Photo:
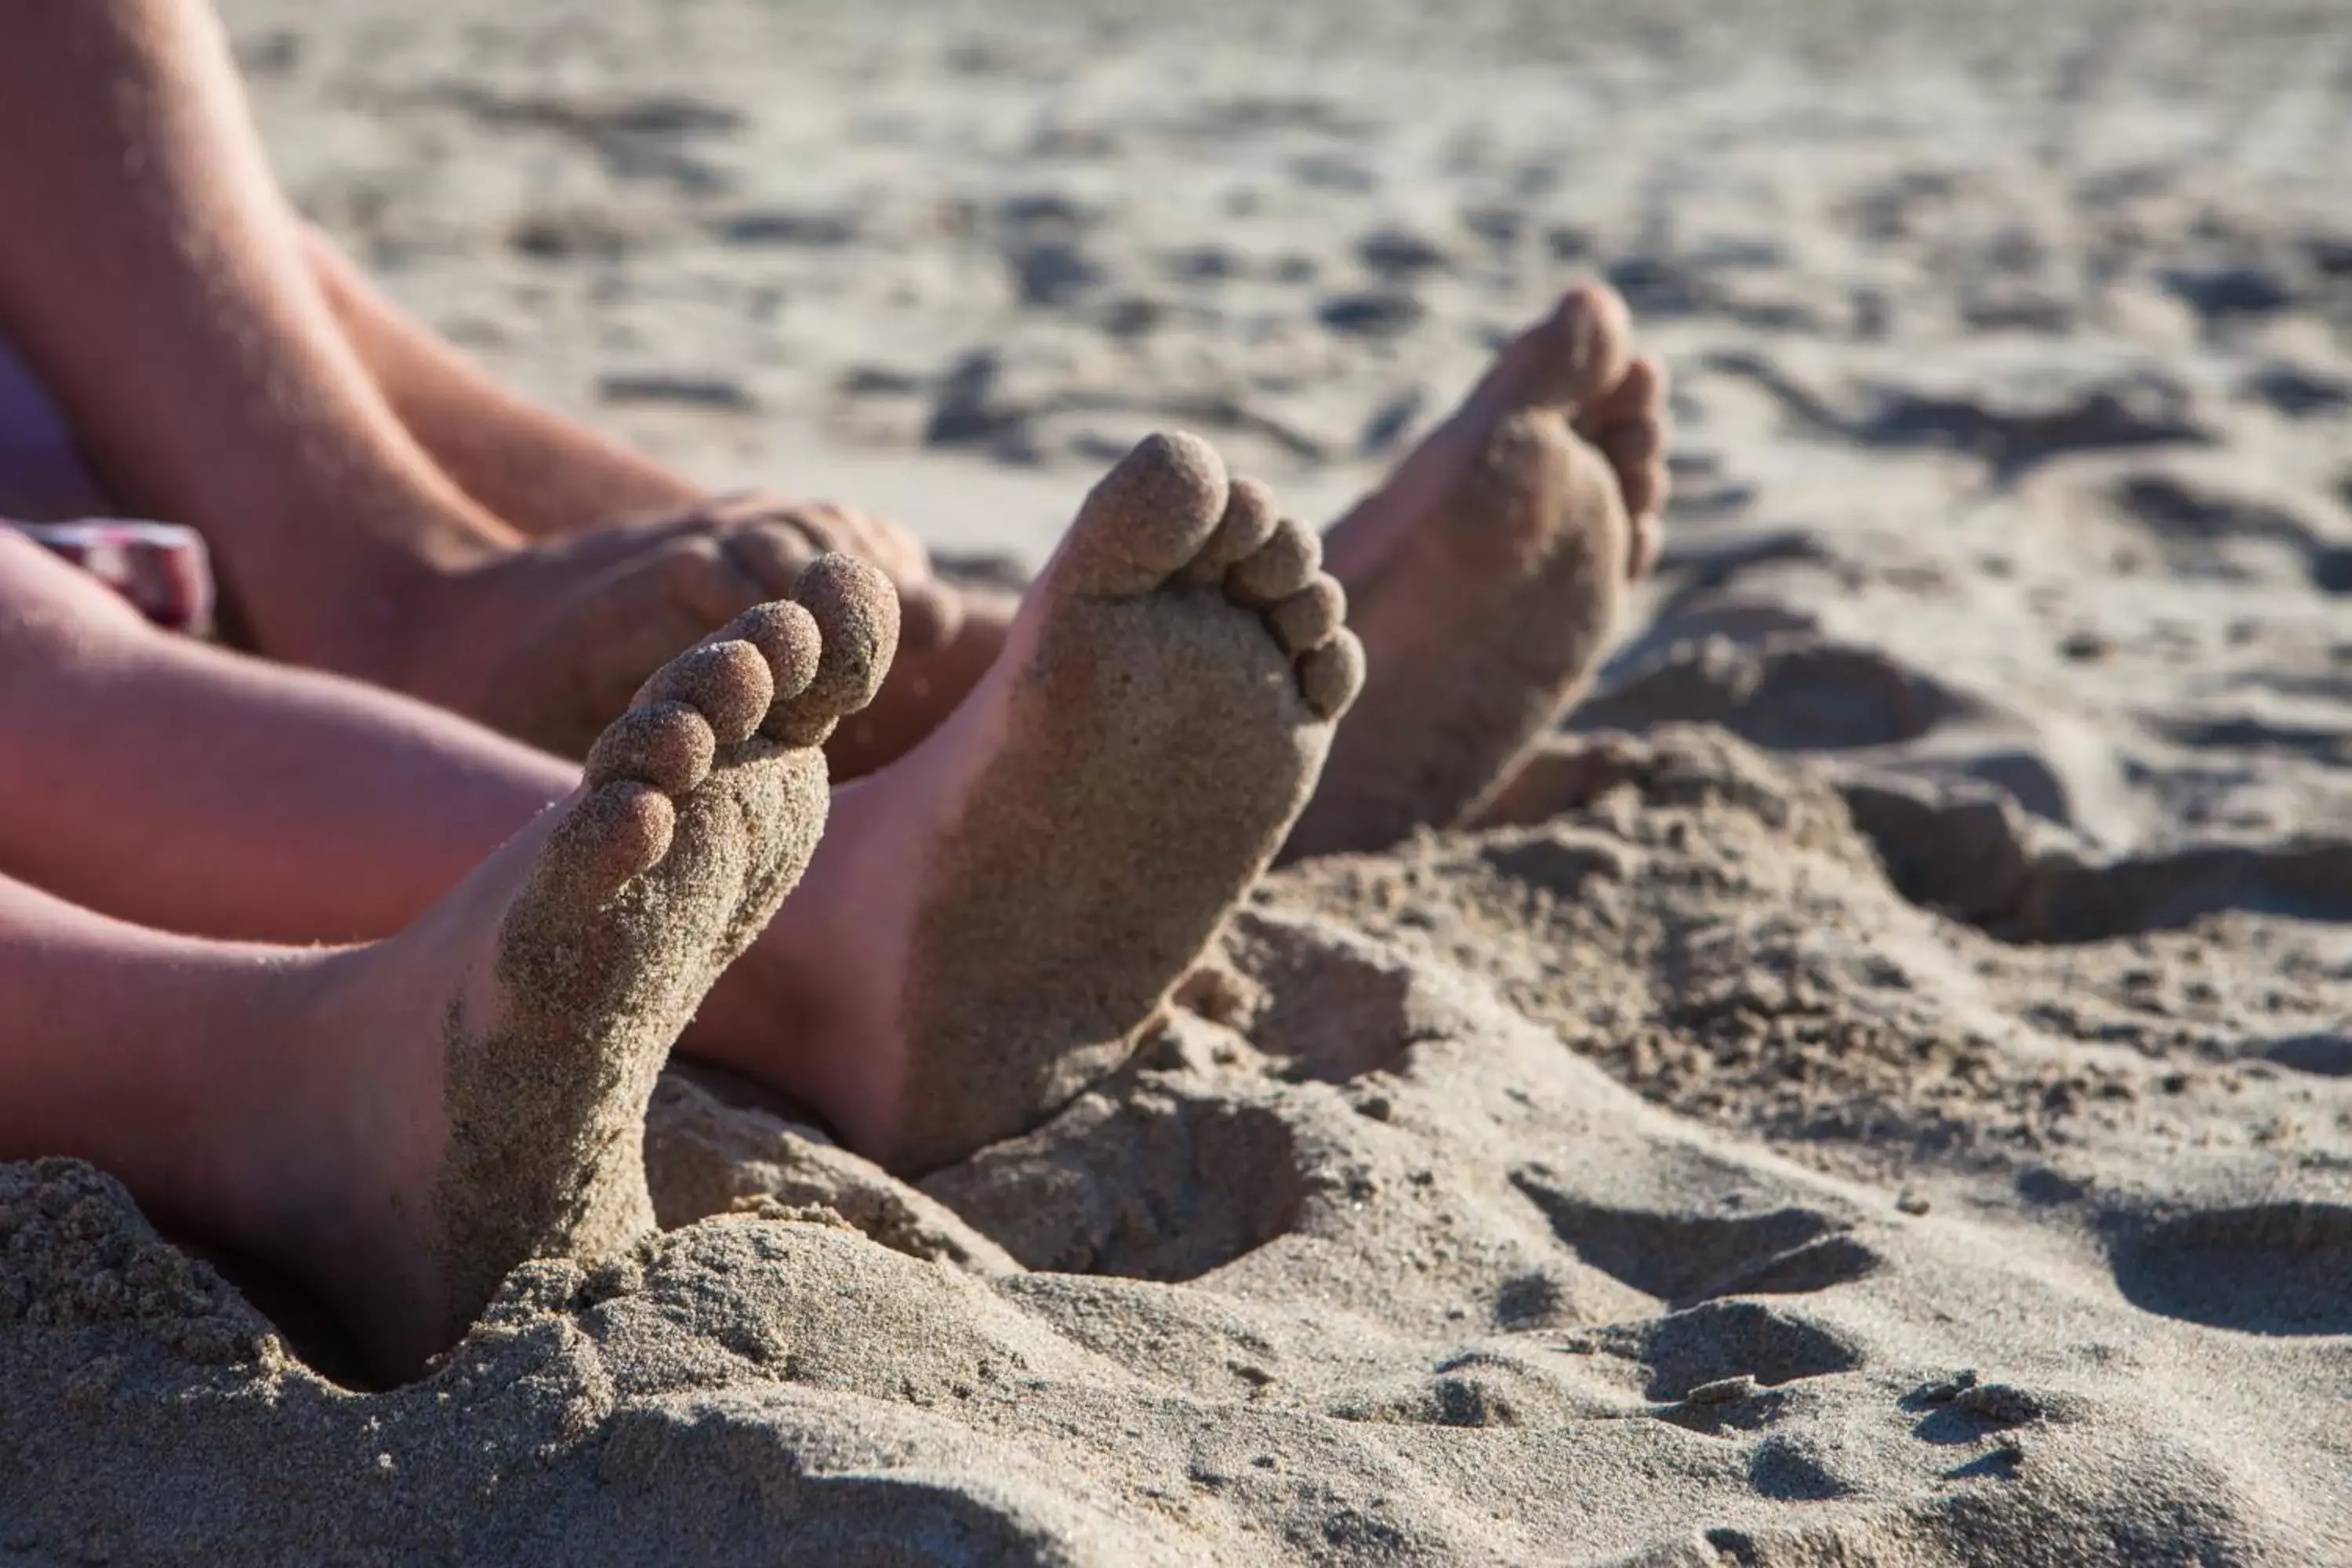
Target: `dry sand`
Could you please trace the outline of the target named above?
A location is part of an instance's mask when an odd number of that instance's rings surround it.
[[[1577,268],[1614,278],[1679,375],[1679,495],[1646,616],[1589,703],[1481,829],[1277,873],[1133,1066],[1041,1128],[908,1186],[702,1076],[665,1079],[647,1141],[658,1208],[679,1228],[625,1267],[530,1266],[434,1378],[388,1395],[349,1393],[309,1368],[214,1270],[160,1243],[111,1183],[68,1164],[0,1168],[0,1562],[2346,1563],[2352,1547],[2352,353],[2351,24],[2330,5],[1292,5],[783,7],[734,0],[603,7],[241,0],[230,9],[274,144],[302,202],[419,309],[513,377],[728,480],[793,484],[894,509],[947,546],[1039,557],[1089,477],[1146,426],[1189,424],[1328,516]]]

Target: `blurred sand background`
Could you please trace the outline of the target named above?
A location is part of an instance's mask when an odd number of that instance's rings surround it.
[[[532,1265],[433,1380],[381,1396],[339,1388],[215,1274],[158,1242],[112,1185],[65,1164],[0,1169],[0,1562],[2352,1563],[2352,15],[2331,4],[1687,4],[895,5],[236,0],[226,6],[273,154],[299,202],[409,306],[517,384],[726,484],[763,483],[894,512],[950,552],[1039,560],[1092,475],[1149,427],[1196,429],[1318,521],[1337,514],[1464,391],[1495,344],[1580,273],[1612,279],[1675,374],[1680,446],[1664,562],[1600,689],[1482,829],[1276,876],[1130,1068],[1038,1131],[908,1187],[719,1084],[673,1075],[648,1138],[666,1218],[685,1226],[628,1270]]]

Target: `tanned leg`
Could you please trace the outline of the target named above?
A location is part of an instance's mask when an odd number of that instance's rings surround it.
[[[895,603],[878,575],[840,559],[808,574],[802,604],[763,605],[667,667],[595,748],[585,777],[395,933],[362,947],[268,947],[166,934],[97,914],[0,879],[0,1160],[76,1154],[110,1169],[161,1215],[274,1263],[336,1309],[380,1374],[404,1377],[461,1334],[513,1266],[533,1256],[614,1257],[652,1229],[638,1131],[659,1064],[716,977],[772,916],[807,863],[825,816],[824,767],[815,743],[887,668]],[[0,770],[43,740],[11,730]]]
[[[1016,601],[988,591],[960,591],[932,577],[928,552],[907,529],[853,507],[761,494],[719,498],[652,458],[511,392],[392,300],[322,233],[305,230],[305,252],[338,323],[397,416],[436,462],[472,497],[526,535],[549,540],[635,517],[677,522],[698,518],[738,525],[756,520],[804,535],[809,552],[851,553],[882,569],[900,594],[903,633],[898,660],[876,702],[844,725],[827,749],[837,778],[856,777],[894,760],[934,728],[973,687],[1001,647]],[[790,563],[780,558],[763,579],[772,589],[789,583]]]
[[[301,230],[271,182],[217,23],[201,0],[30,0],[11,8],[0,63],[0,211],[40,217],[0,226],[0,325],[63,408],[107,488],[129,510],[197,526],[211,543],[225,587],[254,644],[274,656],[408,690],[529,738],[583,748],[668,651],[789,584],[814,554],[802,535],[754,518],[594,531],[536,549],[441,470],[411,433],[358,356],[318,282]]]

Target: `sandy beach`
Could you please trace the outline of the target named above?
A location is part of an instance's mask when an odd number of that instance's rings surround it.
[[[69,1161],[0,1166],[0,1568],[89,1563],[2352,1563],[2352,15],[2317,0],[1532,5],[784,4],[223,0],[271,152],[295,199],[401,300],[505,378],[709,479],[852,501],[906,521],[961,571],[1015,580],[1041,562],[1095,476],[1148,430],[1193,430],[1318,526],[1339,515],[1454,404],[1501,342],[1582,276],[1612,281],[1673,374],[1676,444],[1664,556],[1596,689],[1473,828],[1272,873],[1121,1068],[1038,1127],[909,1184],[720,1073],[673,1066],[656,1090],[646,1152],[665,1234],[625,1264],[529,1263],[427,1379],[373,1392],[305,1303],[159,1235],[114,1181]]]

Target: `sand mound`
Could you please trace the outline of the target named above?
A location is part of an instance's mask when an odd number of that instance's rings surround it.
[[[2162,1043],[2080,1037],[2050,1010],[2147,963],[2147,945],[2298,941],[2292,921],[2240,912],[2191,931],[2024,950],[1905,900],[1829,786],[1712,731],[1678,730],[1652,742],[1572,742],[1587,786],[1540,822],[1423,840],[1398,855],[1320,860],[1276,877],[1131,1068],[1039,1129],[908,1187],[782,1118],[672,1075],[647,1144],[667,1219],[720,1209],[600,1273],[556,1261],[520,1269],[479,1329],[426,1381],[389,1394],[351,1394],[311,1370],[215,1274],[156,1238],[110,1180],[68,1162],[0,1170],[1,1545],[26,1559],[740,1561],[750,1548],[807,1561],[1536,1560],[1678,1562],[2315,1560],[2339,1545],[2343,1434],[2332,1429],[2352,1235],[2345,1135],[2276,1068],[2189,1068]],[[2307,1131],[2287,1149],[2260,1139],[2262,1117],[2295,1113]]]

